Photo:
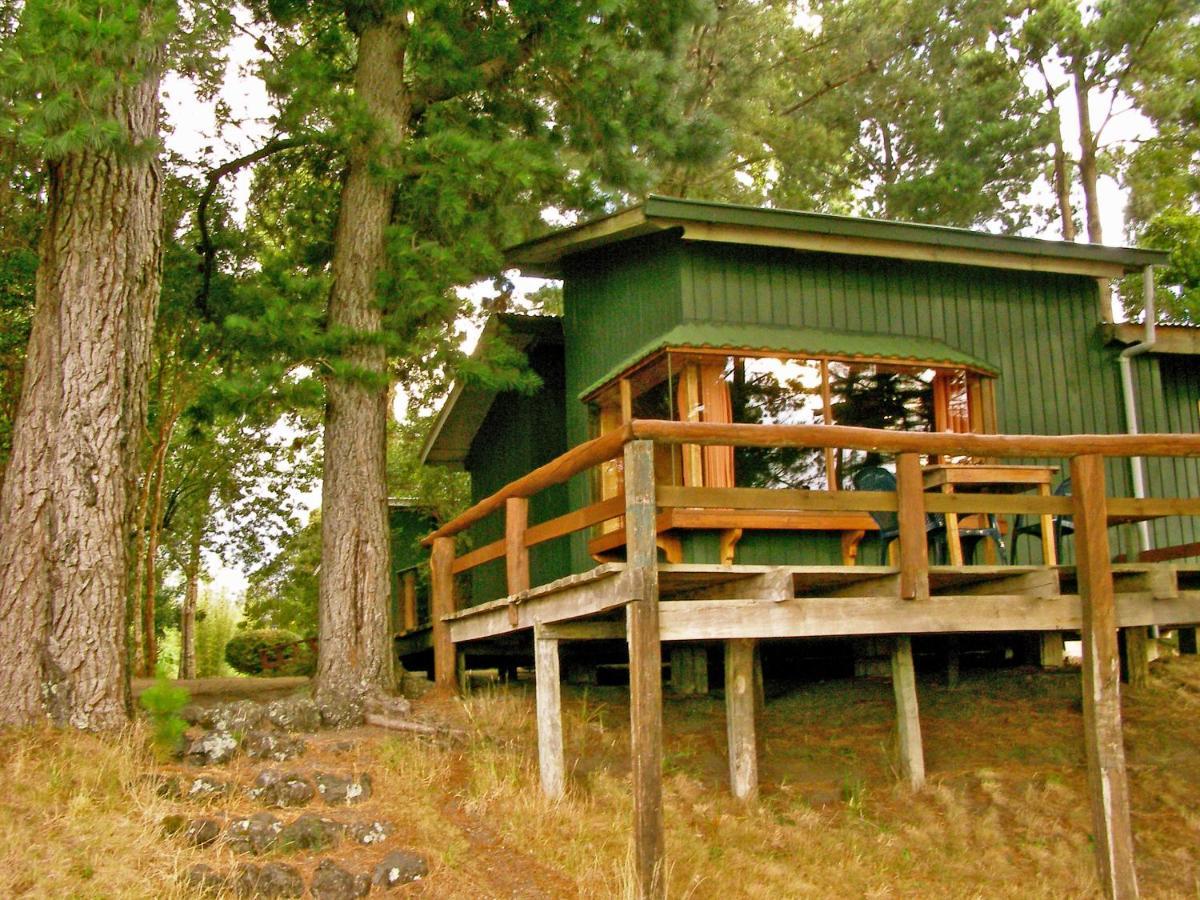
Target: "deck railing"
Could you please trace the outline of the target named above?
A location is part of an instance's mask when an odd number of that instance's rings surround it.
[[[635,865],[641,897],[662,897],[663,831],[661,800],[661,678],[656,521],[660,510],[671,506],[803,510],[829,512],[895,511],[898,517],[900,593],[915,605],[930,597],[926,512],[1071,515],[1075,531],[1075,580],[1082,610],[1084,721],[1094,833],[1101,883],[1108,897],[1137,896],[1121,730],[1117,626],[1108,527],[1114,522],[1171,516],[1200,516],[1200,498],[1108,498],[1104,463],[1106,457],[1200,457],[1200,435],[994,435],[903,432],[836,426],[740,425],[633,420],[616,431],[576,447],[478,503],[430,535],[433,636],[436,683],[453,690],[456,654],[446,617],[454,614],[454,576],[482,563],[504,558],[510,596],[530,590],[529,547],[622,515],[626,518],[626,573],[631,595],[625,608],[630,672]],[[789,491],[679,488],[655,485],[654,444],[846,449],[895,455],[897,484],[895,492]],[[921,455],[1007,459],[1050,458],[1069,460],[1072,493],[1068,497],[1001,494],[926,494]],[[623,454],[625,494],[530,527],[528,523],[529,497]],[[912,710],[900,715],[902,766],[914,788],[923,780],[919,733],[909,735],[910,751],[906,753],[904,729],[917,723],[910,643],[900,635],[892,667],[908,679],[895,690]],[[505,537],[456,559],[454,536],[502,508],[505,515]],[[555,642],[534,635],[540,685],[558,681]],[[727,662],[745,657],[743,642],[727,640]],[[544,714],[539,686],[539,735],[554,716]],[[752,718],[752,703],[732,704]],[[550,779],[559,793],[562,779]]]

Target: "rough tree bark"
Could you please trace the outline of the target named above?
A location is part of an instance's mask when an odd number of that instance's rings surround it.
[[[326,383],[322,517],[322,563],[319,582],[319,622],[318,697],[323,702],[358,698],[392,688],[392,657],[389,633],[389,541],[386,512],[386,462],[387,370],[385,348],[365,340],[346,352],[347,360],[370,378],[330,377]],[[341,196],[335,238],[328,320],[330,328],[374,335],[382,330],[382,313],[376,290],[386,264],[386,230],[391,220],[394,190],[372,167],[402,138],[410,111],[403,78],[404,23],[398,15],[365,23],[360,31],[355,83],[356,96],[374,119],[377,127],[352,148]]]
[[[195,628],[201,558],[201,545],[202,529],[197,522],[191,539],[185,573],[186,582],[180,621],[180,650],[179,679],[192,679],[196,678],[195,653]]]
[[[134,484],[145,404],[149,351],[160,286],[161,188],[158,161],[145,146],[157,136],[159,75],[155,66],[143,82],[117,91],[110,108],[138,150],[126,152],[84,150],[49,162],[47,219],[41,240],[35,315],[9,466],[0,495],[0,724],[31,724],[48,716],[56,723],[92,730],[118,727],[126,722],[126,608]]]

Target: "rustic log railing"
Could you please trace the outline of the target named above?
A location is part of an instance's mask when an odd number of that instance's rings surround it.
[[[1108,498],[1103,458],[1139,456],[1200,457],[1200,435],[998,435],[903,432],[836,426],[747,425],[635,420],[608,434],[580,445],[489,496],[430,535],[433,636],[436,683],[451,690],[456,686],[456,655],[447,620],[455,611],[454,576],[484,563],[504,558],[510,596],[530,590],[529,548],[622,515],[626,521],[626,584],[637,585],[625,608],[630,658],[636,864],[641,896],[662,896],[661,745],[661,652],[658,619],[656,516],[661,508],[762,509],[844,512],[896,511],[899,521],[899,572],[902,598],[918,605],[931,597],[925,512],[1069,515],[1074,519],[1078,586],[1083,612],[1083,694],[1089,781],[1098,864],[1105,893],[1114,898],[1137,897],[1120,715],[1117,633],[1108,525],[1164,516],[1200,516],[1200,498]],[[897,486],[894,492],[709,489],[654,484],[654,443],[857,450],[895,455]],[[1054,458],[1070,460],[1072,496],[925,493],[920,459],[922,455],[998,458]],[[529,497],[623,454],[625,494],[532,526],[527,523]],[[454,536],[503,508],[506,521],[504,538],[456,558]],[[902,636],[893,655],[898,706],[914,710],[900,724],[915,725],[915,690],[910,653]],[[538,671],[554,672],[557,644],[544,629],[537,637]],[[543,786],[556,795],[562,792],[561,761],[543,761]],[[915,788],[923,781],[919,755],[907,754],[906,776]],[[731,677],[749,679],[752,652],[726,655],[745,662]],[[538,700],[549,708],[557,702],[557,684],[547,686],[555,695]],[[919,731],[907,736],[919,748]]]

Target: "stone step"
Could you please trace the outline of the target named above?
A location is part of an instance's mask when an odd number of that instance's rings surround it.
[[[369,894],[374,889],[387,890],[402,884],[421,880],[428,875],[428,864],[420,855],[396,849],[385,856],[368,871],[351,872],[344,864],[329,858],[322,859],[313,870],[308,880],[309,894],[317,900],[349,900]],[[231,893],[241,897],[288,898],[304,896],[305,880],[300,868],[282,862],[269,862],[265,864],[240,863],[224,874],[206,864],[195,864],[185,872],[183,880],[190,889],[201,894]]]

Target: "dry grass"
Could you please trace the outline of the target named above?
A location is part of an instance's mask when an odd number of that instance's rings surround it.
[[[873,897],[1094,897],[1096,893],[1085,790],[1077,676],[1006,672],[967,678],[956,692],[924,680],[919,687],[931,786],[915,798],[895,784],[889,685],[866,680],[803,686],[769,702],[761,723],[762,801],[751,810],[734,803],[725,790],[723,712],[716,698],[666,703],[665,810],[671,898]],[[550,803],[538,793],[532,691],[524,684],[507,689],[485,688],[447,712],[462,719],[472,736],[465,748],[367,729],[351,734],[359,746],[326,764],[372,771],[377,792],[361,815],[384,815],[402,827],[395,841],[429,856],[431,877],[398,893],[441,897],[630,897],[629,851],[628,708],[624,688],[566,693],[566,744],[571,783],[565,800]],[[213,854],[183,849],[158,837],[156,824],[169,807],[138,781],[151,764],[135,732],[118,741],[40,731],[0,736],[0,761],[8,781],[0,806],[0,896],[171,897],[179,867]],[[1146,897],[1197,898],[1200,885],[1200,658],[1155,663],[1152,687],[1124,698],[1140,880]],[[363,868],[372,858],[357,849],[346,861]],[[236,779],[249,780],[251,769],[244,762],[232,769]],[[296,859],[306,869],[318,856]]]

